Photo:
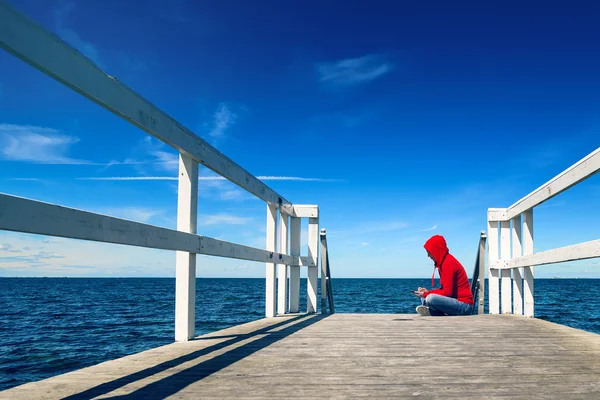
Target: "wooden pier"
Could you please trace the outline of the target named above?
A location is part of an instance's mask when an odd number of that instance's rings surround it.
[[[600,147],[508,208],[488,208],[487,222],[488,251],[480,240],[479,307],[483,314],[484,290],[484,260],[487,253],[489,315],[454,317],[420,317],[416,315],[346,314],[318,315],[317,288],[320,264],[322,305],[329,298],[329,310],[333,309],[325,232],[319,234],[320,208],[314,204],[294,204],[152,103],[104,71],[62,39],[0,0],[0,48],[175,149],[179,154],[177,230],[169,229],[0,193],[0,230],[175,251],[176,278],[174,339],[176,343],[1,392],[0,399],[79,399],[138,398],[142,399],[217,398],[345,398],[349,397],[474,399],[507,398],[528,399],[600,399],[600,335],[574,329],[533,318],[534,314],[534,266],[600,257],[600,239],[534,253],[533,209],[600,171]],[[265,263],[265,319],[195,338],[196,258],[198,254]],[[206,167],[266,203],[265,248],[255,248],[197,234],[198,176],[200,166]],[[307,314],[300,314],[300,268],[307,268]],[[301,219],[308,220],[307,253],[302,254]],[[280,154],[276,141],[271,149],[260,153],[261,157]],[[317,154],[307,156],[315,163]]]
[[[510,315],[489,315],[458,317],[424,317],[396,314],[337,314],[326,316],[314,314],[268,318],[205,335],[184,343],[175,343],[38,382],[28,384],[0,393],[0,399],[63,399],[138,398],[142,399],[279,398],[345,398],[349,397],[475,399],[505,398],[540,399],[600,399],[600,335],[571,328],[541,320]]]

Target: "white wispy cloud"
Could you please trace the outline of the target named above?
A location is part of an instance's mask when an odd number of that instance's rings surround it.
[[[227,129],[232,126],[236,122],[237,118],[237,114],[232,111],[225,103],[221,103],[216,111],[213,116],[213,126],[209,134],[212,138],[220,138],[224,137]]]
[[[170,276],[174,276],[174,263],[173,253],[163,251],[127,246],[122,246],[77,240],[50,238],[42,236],[4,232],[0,231],[0,243],[10,243],[13,249],[17,249],[21,252],[8,253],[0,251],[0,276]]]
[[[364,247],[368,246],[371,244],[368,242],[361,242],[360,245]]]
[[[28,125],[20,125],[0,123],[0,159],[15,161],[25,161],[43,164],[95,164],[89,161],[69,157],[68,153],[71,147],[80,140],[76,137],[67,135],[58,130],[53,128]]]
[[[177,154],[161,150],[156,150],[149,153],[156,158],[150,162],[155,164],[161,168],[167,171],[178,171],[179,167],[179,157]]]
[[[178,179],[177,177],[161,176],[139,176],[129,177],[125,176],[121,177],[115,177],[85,177],[75,178],[78,180],[101,181],[177,181]]]
[[[437,229],[438,227],[438,225],[436,224],[432,226],[433,227],[422,229],[421,232],[423,232],[432,231]]]
[[[212,176],[208,177],[203,176],[198,179],[200,179],[199,186],[199,196],[203,198],[224,200],[231,201],[240,201],[253,199],[252,195],[230,182],[222,179],[218,180],[208,179],[201,179],[204,178],[213,178]]]
[[[81,177],[76,179],[81,180],[104,181],[169,181],[178,180],[178,178],[173,176],[113,176],[111,177]],[[258,179],[264,181],[290,181],[313,182],[335,182],[341,180],[322,178],[311,178],[287,176],[257,176]],[[200,176],[199,181],[226,181],[226,178],[219,176]]]
[[[319,76],[319,80],[324,83],[341,86],[348,86],[371,81],[376,79],[390,72],[393,68],[393,64],[380,55],[365,55],[365,56],[340,60],[333,62],[325,62],[316,64],[315,68]]]
[[[164,214],[164,210],[148,208],[140,207],[121,207],[117,208],[104,209],[99,210],[100,213],[116,217],[134,221],[139,222],[146,223],[150,221],[153,217],[158,216]]]
[[[22,250],[17,248],[14,248],[11,244],[5,243],[0,245],[0,251],[5,252],[15,253],[19,253],[23,251]]]
[[[82,39],[76,32],[70,29],[65,26],[65,20],[67,16],[72,10],[74,7],[74,3],[68,2],[60,2],[60,6],[54,11],[54,19],[56,31],[61,38],[90,59],[98,66],[101,68],[105,68],[105,66],[101,59],[99,51],[95,45]]]
[[[220,224],[239,225],[244,225],[250,223],[253,219],[248,217],[244,217],[232,215],[233,214],[219,213],[221,214],[209,215],[200,215],[200,225],[216,225]]]

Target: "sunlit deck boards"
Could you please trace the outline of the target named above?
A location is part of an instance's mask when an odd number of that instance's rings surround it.
[[[382,398],[401,397],[481,399],[494,397],[584,399],[600,399],[600,336],[540,320],[506,315],[490,315],[466,317],[424,318],[413,315],[368,315],[336,314],[332,316],[282,317],[262,320],[210,334],[189,342],[172,344],[0,393],[2,399],[42,399],[139,398],[308,398],[361,397]]]

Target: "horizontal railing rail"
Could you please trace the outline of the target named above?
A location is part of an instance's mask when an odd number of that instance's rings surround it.
[[[294,205],[253,175],[176,120],[115,78],[105,73],[89,59],[57,36],[0,0],[0,47],[40,71],[177,150],[179,155],[177,230],[169,229],[6,194],[0,194],[0,229],[11,231],[176,251],[176,272],[175,337],[177,341],[187,341],[195,336],[196,254],[262,262],[266,265],[265,315],[269,317],[299,310],[300,271],[298,267],[308,266],[307,313],[317,312],[318,252],[319,207],[315,205]],[[197,235],[198,172],[199,164],[206,167],[267,203],[266,224],[266,247],[261,249]],[[301,256],[301,218],[308,218],[308,256]],[[289,270],[289,308],[287,303]]]
[[[275,262],[295,267],[315,266],[312,259],[307,256],[300,257],[247,246],[203,236],[99,214],[0,193],[0,229],[10,231],[125,245],[157,249],[181,251],[192,253],[260,262]]]
[[[508,260],[496,260],[491,267],[498,269],[509,269],[520,268],[528,266],[536,266],[596,258],[600,257],[600,240],[594,240],[577,244],[540,252],[526,256],[515,257]]]
[[[534,266],[538,266],[600,257],[600,239],[534,253],[533,244],[533,209],[543,203],[594,175],[600,171],[600,147],[549,181],[507,208],[488,208],[489,312],[493,314],[502,313],[522,314],[529,317],[534,317]]]
[[[291,216],[295,216],[292,204],[272,189],[190,130],[114,77],[105,73],[88,58],[57,36],[19,12],[5,2],[0,2],[0,47],[73,90],[174,148],[256,196]]]

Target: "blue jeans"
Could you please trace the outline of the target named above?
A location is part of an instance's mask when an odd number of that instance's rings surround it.
[[[435,294],[430,294],[426,298],[422,298],[422,304],[428,306],[431,316],[440,316],[447,315],[451,316],[460,315],[471,315],[473,310],[473,305],[461,302],[456,299]]]

